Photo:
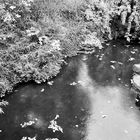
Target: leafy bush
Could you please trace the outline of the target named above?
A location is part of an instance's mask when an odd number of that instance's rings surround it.
[[[140,34],[139,23],[140,25],[140,12],[139,5],[140,7],[140,2],[135,0],[0,0],[0,87],[1,97],[4,96],[6,91],[11,91],[14,85],[20,82],[25,81],[33,80],[39,83],[44,82],[48,79],[56,75],[60,71],[61,65],[66,57],[75,55],[84,51],[86,53],[94,51],[94,47],[102,48],[101,43],[105,40],[113,39],[119,37],[125,37],[129,41],[133,39],[139,38]]]

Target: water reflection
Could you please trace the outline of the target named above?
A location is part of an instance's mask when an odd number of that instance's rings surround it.
[[[89,96],[90,102],[90,113],[91,113],[90,117],[87,122],[87,133],[86,140],[119,140],[117,139],[126,140],[130,140],[134,139],[137,140],[140,138],[140,134],[139,130],[140,126],[139,116],[140,114],[139,112],[132,101],[129,89],[119,84],[116,79],[117,75],[116,73],[111,73],[110,77],[111,81],[112,86],[108,86],[110,83],[107,86],[107,83],[103,86],[98,85],[95,81],[92,80],[89,74],[89,70],[86,63],[82,61],[80,66],[77,80],[81,82],[79,88],[83,90]],[[106,66],[105,62],[98,65],[97,70],[102,69],[103,64],[105,68]],[[102,79],[107,75],[104,75],[104,70],[103,73],[98,74],[97,77]],[[118,85],[119,86],[114,86],[114,83]],[[121,62],[116,62],[117,64]],[[108,61],[107,64],[108,66]]]
[[[113,44],[112,44],[105,49],[100,51],[98,50],[92,55],[86,55],[74,57],[68,61],[68,64],[54,80],[53,84],[49,84],[45,83],[40,85],[32,84],[26,85],[18,88],[15,94],[13,94],[8,98],[9,106],[4,109],[6,115],[0,115],[0,140],[20,140],[32,138],[39,140],[47,140],[53,138],[57,140],[120,140],[139,140],[140,136],[139,127],[140,129],[140,114],[138,108],[135,107],[134,96],[134,92],[131,91],[130,79],[132,75],[132,64],[137,63],[140,56],[138,47],[132,48],[128,48],[123,46],[117,47]]]
[[[101,140],[119,140],[117,139],[126,140],[131,140],[133,139],[138,140],[140,137],[140,131],[139,133],[140,123],[138,117],[139,113],[132,103],[131,104],[127,98],[128,94],[128,90],[120,87],[113,87],[113,86],[107,87],[98,87],[94,96],[95,97],[91,96],[91,100],[92,104],[91,107],[91,112],[92,112],[89,120],[88,121],[88,127],[87,140],[94,140],[92,139]],[[124,104],[125,102],[125,106],[124,108]]]
[[[46,83],[41,85],[32,84],[21,87],[17,89],[16,93],[10,96],[8,100],[10,105],[5,109],[5,115],[0,116],[1,125],[0,126],[0,130],[2,130],[2,133],[0,133],[0,139],[5,140],[19,140],[24,139],[29,137],[31,138],[35,138],[38,140],[43,140],[51,138],[56,138],[60,140],[80,140],[84,138],[86,130],[86,122],[89,110],[89,103],[88,96],[84,94],[84,92],[77,90],[77,87],[70,85],[71,82],[76,81],[76,76],[78,72],[77,65],[77,59],[73,59],[68,67],[64,70],[66,74],[60,74],[54,81],[54,85],[47,85]]]

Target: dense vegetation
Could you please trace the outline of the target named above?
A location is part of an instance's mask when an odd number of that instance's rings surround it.
[[[78,53],[88,53],[94,51],[94,47],[102,48],[101,43],[106,40],[115,39],[119,37],[124,37],[129,42],[132,40],[139,39],[140,34],[140,30],[139,26],[140,22],[140,3],[136,0],[1,0],[0,3],[0,93],[1,91],[0,97],[4,96],[6,91],[11,91],[14,85],[20,82],[25,81],[33,80],[39,83],[44,82],[59,73],[61,66],[64,61],[64,58],[75,55]]]

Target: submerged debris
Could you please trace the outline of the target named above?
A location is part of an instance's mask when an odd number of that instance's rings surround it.
[[[30,122],[25,122],[22,124],[19,125],[23,128],[24,128],[28,126],[30,126],[36,123],[34,122],[36,121],[28,121]]]
[[[63,133],[63,128],[62,130],[61,126],[57,125],[57,123],[56,119],[60,118],[59,117],[59,115],[56,115],[55,119],[51,121],[50,120],[50,125],[47,127],[53,130],[53,132],[59,131]]]
[[[36,140],[36,136],[32,138],[30,137],[22,137],[22,139],[20,140]]]

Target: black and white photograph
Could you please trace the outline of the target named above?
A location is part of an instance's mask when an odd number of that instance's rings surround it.
[[[0,0],[0,140],[140,140],[140,0]]]

